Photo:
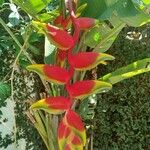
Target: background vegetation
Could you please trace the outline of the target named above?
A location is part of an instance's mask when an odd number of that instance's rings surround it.
[[[94,123],[96,127],[94,131],[95,133],[94,150],[128,150],[150,150],[150,116],[150,75],[149,73],[143,74],[133,78],[124,81],[114,86],[112,91],[102,95],[98,95],[98,106],[96,107],[95,114]],[[101,74],[105,73],[120,67],[128,64],[139,59],[145,58],[150,56],[150,24],[139,28],[134,28],[128,27],[123,29],[123,30],[119,35],[117,39],[109,51],[112,54],[116,57],[116,60],[112,62],[107,66],[102,68],[100,66],[97,73]],[[136,33],[141,32],[143,37],[140,41],[135,39],[133,40],[126,39],[127,33],[131,31],[135,31]]]

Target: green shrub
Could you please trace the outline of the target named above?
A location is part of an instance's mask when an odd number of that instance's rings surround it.
[[[112,91],[106,94],[98,95],[98,106],[95,111],[96,111],[95,119],[95,124],[96,126],[94,132],[95,133],[94,138],[94,150],[150,150],[150,90],[149,92],[150,86],[150,75],[149,73],[143,74],[133,78],[124,81],[120,83],[115,85]],[[128,64],[139,59],[145,58],[150,56],[150,39],[149,35],[150,31],[150,25],[139,28],[125,28],[121,33],[116,41],[109,51],[112,55],[113,54],[117,59],[107,66],[103,68],[99,67],[99,71],[98,74],[106,74],[106,70],[110,72],[115,69]],[[127,32],[135,30],[137,32],[141,32],[144,37],[140,40],[132,40],[125,39]]]

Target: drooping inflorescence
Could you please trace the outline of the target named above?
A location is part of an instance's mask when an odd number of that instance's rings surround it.
[[[68,92],[68,97],[61,96],[51,97],[46,98],[38,101],[31,106],[31,109],[41,109],[51,114],[59,114],[65,112],[64,116],[59,125],[58,130],[58,141],[60,150],[82,150],[86,143],[86,132],[81,118],[72,108],[73,102],[76,100],[80,100],[92,94],[100,92],[104,89],[111,89],[112,85],[106,82],[95,80],[87,80],[71,82],[75,70],[80,71],[84,71],[89,70],[95,67],[99,64],[105,61],[114,59],[114,57],[110,55],[102,53],[92,52],[81,52],[73,53],[73,49],[77,46],[80,39],[80,35],[81,31],[88,30],[97,24],[97,20],[90,18],[83,17],[77,18],[74,12],[72,5],[72,1],[66,0],[66,7],[69,12],[67,15],[66,20],[61,13],[54,21],[54,25],[38,22],[33,22],[34,26],[41,28],[44,32],[44,33],[48,38],[51,43],[57,47],[56,63],[55,65],[41,64],[34,64],[27,67],[28,71],[34,71],[46,81],[61,85],[65,85],[67,94]],[[74,29],[72,35],[68,30],[68,28],[71,24]],[[68,67],[64,68],[65,61],[68,63]]]

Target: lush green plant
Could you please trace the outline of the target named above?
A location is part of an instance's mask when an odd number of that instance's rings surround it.
[[[44,1],[40,0],[36,1],[28,1],[24,2],[20,0],[13,0],[18,5],[33,18],[37,22],[33,22],[33,26],[47,37],[45,47],[45,62],[46,64],[50,63],[52,65],[31,65],[27,67],[30,70],[37,72],[41,77],[46,90],[47,94],[55,97],[45,98],[35,103],[31,107],[32,111],[28,115],[39,132],[48,149],[58,149],[56,134],[58,123],[61,120],[62,116],[54,116],[50,114],[57,114],[66,112],[58,128],[58,141],[60,149],[82,149],[85,144],[85,131],[81,119],[74,111],[70,110],[70,106],[75,110],[77,110],[79,103],[71,100],[76,99],[82,99],[94,93],[98,93],[105,92],[111,89],[112,85],[118,82],[138,74],[150,71],[149,64],[150,58],[143,59],[132,64],[100,78],[99,81],[93,80],[88,80],[82,81],[86,72],[85,71],[94,68],[100,63],[107,64],[106,60],[111,60],[115,58],[109,54],[102,53],[109,49],[114,40],[123,27],[127,24],[134,26],[138,26],[148,22],[150,18],[147,10],[149,10],[148,6],[149,2],[143,1],[142,6],[134,1],[99,1],[95,0],[92,5],[98,7],[100,11],[94,12],[95,7],[90,7],[90,1],[86,1],[82,0],[77,3],[77,1],[66,1],[66,6],[63,1],[60,1],[60,7],[50,11],[48,7],[44,10],[43,9],[47,6],[50,1]],[[26,32],[23,46],[19,43],[13,35],[12,36],[20,48],[20,51],[15,62],[17,61],[21,53],[26,50],[28,46],[32,47],[28,43],[31,33],[31,26],[29,26]],[[102,21],[97,23],[96,19],[79,17],[84,8],[86,17],[93,17]],[[67,86],[65,91],[64,87],[53,84],[53,83],[64,84]],[[58,48],[57,53],[55,50],[56,48],[47,42],[47,39]],[[3,21],[1,19],[1,23],[7,30],[10,33]],[[33,63],[35,62],[26,54],[27,58]],[[58,27],[46,23],[50,22]],[[33,110],[35,109],[43,109],[41,110]],[[64,98],[67,96],[68,91],[68,98]],[[66,136],[66,129],[68,131]],[[103,21],[107,19],[107,22]],[[76,53],[74,55],[72,51]]]

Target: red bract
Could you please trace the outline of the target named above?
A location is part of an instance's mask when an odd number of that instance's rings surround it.
[[[51,42],[59,48],[63,50],[67,50],[73,47],[74,45],[74,41],[72,36],[65,31],[49,24],[46,24],[46,29],[47,29],[46,33],[48,37],[49,37]]]
[[[59,125],[58,130],[58,139],[64,139],[62,138],[66,139],[68,137],[71,132],[70,128],[66,126],[63,120],[62,120]]]
[[[88,67],[95,63],[97,58],[98,58],[99,54],[94,52],[81,52],[83,53],[78,53],[74,55],[73,54],[70,58],[69,56],[69,62],[74,68],[79,69],[83,69]]]
[[[83,122],[82,124],[82,119],[81,118],[78,114],[71,110],[68,110],[65,115],[65,121],[67,124],[68,125],[77,130],[81,131],[81,132],[85,130],[84,127]]]
[[[72,150],[74,149],[81,150],[83,149],[83,146],[85,146],[86,140],[86,136],[85,129],[80,116],[78,114],[71,110],[68,110],[65,115],[58,128],[58,138],[59,146],[60,150],[64,150],[64,146],[66,148],[70,148]]]
[[[81,145],[82,143],[81,139],[77,136],[75,135],[72,140],[72,144],[77,145]]]
[[[67,50],[73,47],[74,45],[74,41],[72,36],[67,32],[66,31],[59,28],[55,26],[48,24],[39,22],[33,21],[33,25],[37,28],[41,29],[40,30],[42,29],[48,38],[51,43],[52,41],[52,45],[53,44],[57,47],[63,50]]]
[[[71,150],[70,146],[69,145],[68,143],[67,145],[66,145],[64,150]]]
[[[63,66],[67,57],[68,52],[63,50],[58,49],[57,52],[56,61],[59,66]]]
[[[70,20],[70,16],[68,16],[68,17],[64,19],[62,15],[59,15],[54,21],[54,25],[58,25],[62,26],[64,30],[67,29],[68,25],[69,27]]]
[[[80,81],[76,82],[68,87],[68,89],[67,89],[69,93],[72,98],[81,98],[85,96],[86,95],[87,95],[92,92],[93,87],[94,89],[95,82],[90,80],[85,80],[87,81]]]
[[[69,60],[69,62],[75,69],[80,70],[89,70],[95,67],[102,62],[106,60],[112,60],[115,58],[112,56],[107,54],[94,52],[82,52],[80,53],[79,53],[72,55],[68,58]]]
[[[41,64],[33,64],[35,65],[30,65],[26,68],[30,71],[33,71],[40,75],[42,77],[46,80],[50,82],[52,82],[58,84],[64,84],[68,82],[70,78],[70,76],[69,72],[65,70],[65,69],[58,66],[47,65]]]
[[[48,112],[52,114],[59,114],[69,109],[70,109],[71,104],[72,104],[70,100],[67,98],[60,96],[56,96],[58,97],[49,97],[45,99],[40,100],[31,105],[31,108],[34,109],[41,109]]]
[[[76,18],[76,22],[82,31],[83,30],[89,29],[95,26],[98,21],[96,19],[84,17],[79,17],[81,18]]]
[[[61,24],[63,20],[63,16],[61,15],[59,15],[59,17],[58,15],[54,21],[54,25],[61,25]]]
[[[75,98],[80,99],[87,97],[87,96],[95,93],[99,93],[104,91],[105,90],[110,90],[112,87],[112,85],[106,82],[94,80],[86,80],[84,81],[78,81],[73,84],[69,86],[67,86],[67,89],[69,94],[71,98]]]

